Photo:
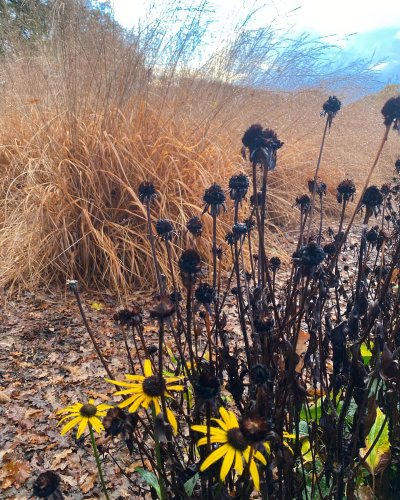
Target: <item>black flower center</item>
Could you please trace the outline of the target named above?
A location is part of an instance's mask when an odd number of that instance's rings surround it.
[[[143,390],[146,395],[153,397],[157,397],[161,396],[162,391],[165,390],[165,385],[162,387],[158,376],[152,375],[154,376],[147,377],[143,382]]]
[[[97,407],[91,404],[84,404],[80,410],[80,412],[81,416],[89,418],[95,416],[97,412]]]
[[[237,450],[243,452],[248,446],[248,442],[239,427],[230,429],[227,433],[228,441],[230,445],[234,447]]]

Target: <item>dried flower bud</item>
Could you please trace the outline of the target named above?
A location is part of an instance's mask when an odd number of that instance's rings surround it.
[[[154,184],[150,182],[144,181],[139,186],[138,190],[139,198],[142,203],[147,203],[151,202],[155,197],[156,199],[157,193]]]
[[[328,255],[334,255],[336,251],[336,247],[335,243],[328,243],[330,244],[326,244],[323,248],[323,251]]]
[[[343,201],[348,202],[349,200],[353,200],[356,192],[356,188],[354,182],[350,179],[346,179],[342,181],[341,181],[337,187],[337,199],[339,203],[342,203]]]
[[[325,258],[325,254],[322,248],[313,241],[306,246],[302,248],[297,252],[298,256],[292,258],[297,261],[304,266],[311,267],[317,266],[322,263]]]
[[[156,223],[155,229],[156,228],[157,235],[159,236],[166,241],[170,241],[174,235],[174,229],[171,221],[170,221],[166,219],[159,219]]]
[[[366,234],[366,240],[368,243],[372,243],[372,244],[377,242],[379,235],[379,226],[375,226],[367,231]]]
[[[232,230],[233,235],[236,240],[240,240],[241,237],[246,235],[248,231],[246,224],[242,223],[237,223],[233,225]]]
[[[387,126],[393,124],[393,129],[399,129],[400,123],[400,96],[396,96],[398,97],[393,97],[388,100],[384,105],[381,112],[384,118],[384,125]]]
[[[222,208],[226,212],[225,201],[226,197],[224,192],[220,185],[215,183],[205,190],[203,198],[204,205],[203,213],[209,212],[212,215],[219,215]]]
[[[171,301],[169,297],[165,296],[156,296],[155,301],[150,311],[150,316],[157,319],[162,320],[167,318],[171,316],[175,311],[175,303]]]
[[[321,197],[325,195],[326,195],[326,193],[327,185],[323,182],[319,180],[318,179],[315,183],[314,179],[310,179],[308,182],[308,187],[311,194],[314,192],[314,188],[316,194]]]
[[[195,216],[191,218],[190,218],[186,226],[187,229],[193,236],[197,237],[201,236],[203,228],[203,224],[200,219],[199,217]]]
[[[181,272],[190,275],[194,275],[200,272],[202,267],[201,258],[199,254],[196,250],[192,249],[188,249],[182,253],[178,263]]]
[[[265,164],[269,159],[267,167],[272,170],[275,166],[276,156],[276,151],[283,146],[284,143],[279,140],[276,133],[271,129],[263,129],[260,124],[255,124],[250,126],[250,128],[246,130],[242,138],[243,148],[242,153],[245,158],[246,147],[249,151],[250,155],[250,161],[255,164]]]
[[[171,301],[175,304],[177,304],[183,300],[183,299],[182,295],[180,291],[175,291],[177,292],[172,292],[169,297]]]
[[[211,371],[205,370],[200,374],[198,378],[194,383],[195,396],[205,402],[209,402],[215,400],[219,396],[220,392],[220,384],[219,380]]]
[[[212,303],[215,297],[215,291],[213,287],[207,283],[203,283],[198,286],[198,287],[195,292],[195,297],[197,301],[204,305],[208,305]]]
[[[261,385],[268,382],[270,378],[270,375],[268,370],[266,366],[261,364],[256,364],[252,369],[250,375],[251,380],[257,385]]]
[[[279,257],[273,256],[269,261],[269,266],[272,271],[275,271],[279,269],[281,265],[281,260]]]
[[[106,435],[115,437],[122,433],[123,438],[125,439],[127,435],[132,434],[137,424],[138,420],[137,415],[128,413],[124,410],[117,407],[108,409],[106,416],[103,419],[103,423]]]
[[[40,498],[46,498],[50,496],[58,490],[61,481],[60,476],[55,472],[50,470],[40,474],[35,481],[33,487],[33,495],[34,495]]]
[[[232,231],[231,231],[227,233],[226,233],[225,237],[225,241],[226,241],[228,245],[232,246],[234,243],[235,239],[234,235]]]
[[[243,174],[237,174],[239,175],[234,175],[230,178],[229,182],[230,196],[231,199],[237,202],[241,202],[246,195],[249,187],[249,179],[247,175]]]
[[[341,103],[339,99],[335,96],[329,96],[328,100],[323,104],[323,110],[320,115],[326,116],[327,114],[328,123],[330,128],[334,117],[335,117],[337,113],[340,109],[341,107]]]
[[[381,189],[380,190],[383,196],[386,197],[389,195],[391,191],[391,187],[390,183],[384,183],[381,187]]]
[[[263,442],[268,438],[269,427],[266,420],[261,417],[252,417],[245,417],[241,423],[240,428],[246,440],[251,443]]]
[[[310,195],[304,194],[297,197],[296,198],[295,202],[295,206],[299,208],[302,213],[306,213],[310,208],[311,204],[311,200],[309,196]]]
[[[120,324],[129,326],[133,324],[140,324],[142,320],[142,308],[138,304],[134,304],[131,309],[122,309],[115,314],[114,313],[113,319]]]
[[[361,204],[365,205],[366,206],[375,212],[375,209],[381,205],[383,201],[383,196],[381,192],[377,186],[373,185],[367,188],[364,193],[361,200]]]

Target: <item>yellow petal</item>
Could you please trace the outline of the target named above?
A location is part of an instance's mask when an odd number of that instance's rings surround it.
[[[134,388],[135,387],[142,387],[142,383],[133,383],[117,381],[109,379],[105,379],[106,381],[111,383],[116,386],[129,388],[130,387]]]
[[[58,410],[56,413],[57,414],[62,414],[66,413],[79,412],[83,405],[80,403],[76,403],[76,404],[68,406],[63,409]]]
[[[167,390],[170,391],[170,390],[173,391],[181,391],[185,390],[185,387],[182,385],[176,385],[172,386],[167,386]]]
[[[139,407],[142,404],[143,400],[147,397],[143,394],[138,397],[129,408],[129,412],[132,413],[134,413]]]
[[[263,445],[264,443],[264,447],[267,453],[269,454],[271,453],[270,446],[269,442],[264,442]]]
[[[261,462],[265,467],[267,464],[265,457],[258,451],[257,450],[254,454],[254,458]]]
[[[229,446],[229,448],[225,455],[224,459],[223,460],[220,472],[220,477],[221,481],[224,481],[232,466],[233,461],[235,457],[235,449],[231,446]]]
[[[202,472],[212,465],[214,463],[223,457],[230,447],[228,444],[224,444],[211,453],[204,461],[201,465],[200,467],[200,471]]]
[[[153,375],[151,363],[149,359],[146,359],[144,362],[143,371],[144,369],[144,375],[145,377],[149,377]]]
[[[220,436],[221,438],[222,439],[227,437],[227,432],[221,429],[214,427],[210,427],[210,435],[216,436]],[[201,432],[202,433],[207,434],[207,426],[205,425],[194,425],[190,427],[192,428],[191,429],[197,432]]]
[[[68,432],[76,425],[80,422],[82,417],[81,416],[77,416],[64,426],[61,431],[61,435],[65,435]]]
[[[59,421],[57,425],[58,426],[64,421],[67,419],[74,417],[80,416],[80,413],[78,412],[74,412],[76,413],[72,413],[63,417]]]
[[[236,471],[239,476],[242,475],[244,469],[243,464],[243,460],[242,455],[240,451],[236,451],[235,458],[235,462],[234,467]]]
[[[91,417],[89,420],[89,421],[93,428],[96,432],[101,433],[102,430],[104,430],[104,428],[100,420],[96,417]]]
[[[254,460],[251,460],[249,470],[250,470],[250,474],[253,480],[254,486],[257,491],[261,490],[260,489],[260,481],[258,469],[256,464]]]
[[[215,418],[212,418],[211,420],[216,422],[224,431],[228,431],[229,427],[227,426],[223,420]]]
[[[135,401],[142,396],[144,395],[142,394],[136,394],[128,398],[119,404],[119,408],[124,408],[130,405]]]
[[[113,407],[112,405],[105,404],[101,404],[97,406],[97,410],[101,412],[105,410],[107,410]]]
[[[178,430],[178,426],[177,421],[172,411],[168,408],[166,408],[167,418],[172,428],[175,435],[176,435]]]
[[[130,388],[118,391],[115,392],[114,395],[123,395],[139,393],[143,393],[143,388],[142,386],[138,386],[136,387],[130,387]]]
[[[126,374],[125,377],[128,380],[136,381],[140,382],[143,382],[145,378],[143,375],[136,375]]]
[[[90,420],[86,417],[83,417],[79,425],[77,433],[77,439],[79,439],[83,433],[88,424],[88,420]]]
[[[147,409],[152,400],[152,397],[150,396],[144,395],[147,397],[143,400],[142,405],[142,407],[145,409]]]
[[[210,443],[217,443],[224,444],[228,442],[228,440],[226,434],[222,436],[220,435],[210,435]],[[204,436],[198,441],[197,446],[201,446],[207,444],[207,436]]]
[[[185,377],[179,376],[175,377],[165,377],[166,384],[174,382],[183,381]]]
[[[155,410],[155,414],[158,415],[160,412],[161,414],[161,408],[159,403],[158,398],[154,397],[153,396],[152,401],[154,405]]]
[[[231,428],[231,424],[230,417],[228,412],[225,408],[221,407],[220,406],[219,412],[225,425],[225,430],[227,430]],[[222,428],[222,425],[221,426]]]

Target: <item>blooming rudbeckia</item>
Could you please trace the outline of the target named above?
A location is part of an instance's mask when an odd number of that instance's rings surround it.
[[[143,369],[145,375],[125,375],[127,380],[133,382],[123,382],[107,379],[105,380],[117,386],[124,387],[125,389],[115,392],[115,395],[132,395],[118,405],[121,408],[129,407],[128,410],[131,413],[137,411],[139,407],[148,408],[151,402],[157,416],[161,411],[161,394],[164,393],[165,398],[172,398],[168,391],[182,391],[185,389],[183,385],[177,384],[184,377],[167,377],[163,378],[163,388],[160,384],[160,380],[158,375],[153,375],[151,363],[149,359],[145,359]],[[167,414],[166,416],[175,433],[177,432],[177,422],[175,416],[168,407],[166,410]]]
[[[96,432],[100,433],[104,428],[102,423],[99,417],[104,417],[108,409],[113,407],[106,404],[100,404],[96,406],[91,398],[87,404],[76,403],[56,412],[57,415],[67,414],[62,417],[58,424],[59,425],[68,418],[72,418],[68,423],[64,425],[61,431],[61,435],[63,435],[70,431],[73,427],[78,426],[76,437],[79,439],[89,424]]]
[[[257,468],[256,459],[266,466],[266,460],[260,451],[255,451],[244,436],[240,428],[236,417],[233,412],[227,410],[221,407],[220,412],[221,419],[211,419],[218,424],[218,427],[210,427],[210,443],[221,444],[201,464],[200,471],[204,471],[217,461],[223,458],[220,471],[220,478],[222,482],[233,467],[239,476],[243,474],[244,469],[243,462],[243,457],[249,465],[249,471],[255,487],[259,492],[260,482],[259,473]],[[207,445],[207,425],[193,425],[192,430],[206,434],[198,442],[198,446]],[[264,443],[266,451],[269,451],[269,443]]]

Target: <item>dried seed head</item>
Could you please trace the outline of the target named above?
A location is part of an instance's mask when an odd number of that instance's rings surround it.
[[[140,324],[142,320],[142,308],[138,304],[134,304],[131,309],[123,309],[114,314],[113,319],[120,324],[129,326],[135,324]]]
[[[400,174],[400,158],[396,160],[395,165],[395,169],[397,174]]]
[[[231,177],[229,181],[230,198],[238,202],[242,201],[246,195],[249,187],[249,179],[247,175],[243,174],[239,174]]]
[[[336,251],[336,247],[335,243],[328,243],[330,244],[326,244],[323,248],[324,252],[328,255],[334,255]]]
[[[161,383],[160,380],[158,376],[154,375],[148,377],[146,377],[143,382],[143,392],[147,395],[153,397],[157,397],[161,396],[162,392],[165,391],[165,383],[164,378]]]
[[[246,224],[244,223],[237,223],[232,226],[232,231],[233,235],[236,240],[240,240],[241,238],[242,237],[246,235],[248,231],[248,228]]]
[[[263,335],[270,333],[272,329],[274,326],[274,320],[271,313],[267,312],[260,312],[256,314],[255,313],[253,320],[254,327],[257,333]]]
[[[155,298],[155,302],[150,310],[150,316],[157,319],[162,320],[167,318],[171,316],[175,311],[175,303],[171,301],[170,297],[164,296],[158,296],[158,294]]]
[[[147,203],[151,202],[155,197],[156,199],[157,193],[154,184],[150,182],[144,181],[139,186],[138,190],[139,198],[142,203]]]
[[[243,221],[246,226],[249,233],[250,233],[255,226],[255,221],[252,217],[248,217]]]
[[[337,187],[337,199],[339,203],[342,203],[343,201],[347,202],[354,199],[354,196],[356,192],[356,188],[354,182],[350,179],[343,179],[345,180],[341,181]]]
[[[175,304],[177,304],[183,300],[183,297],[180,291],[175,291],[177,292],[172,292],[169,297],[171,301]]]
[[[241,423],[240,428],[246,440],[252,443],[262,442],[266,440],[268,435],[269,429],[268,425],[265,419],[261,417],[245,417]]]
[[[238,451],[242,452],[250,445],[239,428],[232,428],[227,432],[227,436],[229,444]]]
[[[198,287],[195,292],[195,297],[197,301],[204,305],[208,305],[212,303],[215,297],[215,291],[213,287],[207,283],[203,283],[198,286]]]
[[[115,437],[121,434],[125,437],[133,432],[137,424],[138,420],[137,416],[135,414],[131,414],[120,408],[116,407],[108,409],[106,416],[103,419],[103,425],[107,436],[111,436]]]
[[[396,96],[398,97],[393,97],[388,100],[384,105],[381,111],[384,118],[384,125],[387,126],[393,124],[393,128],[399,130],[400,124],[400,96]]]
[[[220,392],[220,384],[219,380],[210,370],[206,369],[200,374],[198,378],[194,383],[194,388],[196,397],[205,402],[210,402],[215,400],[219,396]]]
[[[330,113],[334,117],[341,108],[341,103],[339,99],[335,96],[329,96],[328,100],[323,104],[323,114],[326,115],[326,114],[330,115]]]
[[[159,219],[156,223],[155,229],[156,228],[157,235],[159,236],[166,241],[170,241],[174,235],[174,229],[171,221],[170,221],[166,219]]]
[[[315,183],[314,179],[310,179],[308,182],[308,187],[311,194],[314,192],[314,188],[316,194],[321,197],[325,195],[326,195],[326,193],[327,185],[323,182],[319,180],[318,179]]]
[[[314,242],[312,242],[300,249],[299,252],[295,252],[300,255],[293,257],[294,260],[299,262],[302,266],[311,267],[317,266],[322,263],[325,258],[325,253],[321,247]]]
[[[219,215],[222,208],[226,212],[225,201],[226,197],[224,192],[220,185],[215,183],[205,190],[203,198],[203,207],[204,205],[203,213],[209,212],[212,215]]]
[[[242,138],[243,148],[242,153],[245,158],[246,147],[249,151],[250,155],[250,162],[257,164],[264,164],[268,158],[273,161],[269,162],[268,168],[272,169],[275,167],[276,153],[277,149],[281,148],[284,143],[279,140],[276,133],[271,129],[263,129],[260,124],[255,124],[250,126],[250,128],[246,130]]]
[[[383,196],[381,192],[377,186],[373,185],[367,188],[364,193],[361,200],[361,203],[371,209],[375,209],[381,205],[383,201]]]
[[[225,237],[225,241],[226,241],[228,245],[232,246],[233,245],[235,241],[235,237],[232,231],[231,231],[227,233],[226,233]]]
[[[252,369],[250,375],[251,380],[257,385],[261,385],[268,382],[270,378],[270,375],[268,370],[266,366],[261,364],[256,364]]]
[[[40,474],[35,481],[33,487],[33,495],[42,498],[50,497],[59,487],[61,481],[60,476],[55,472],[50,470]]]
[[[203,224],[200,219],[199,217],[195,216],[191,218],[190,218],[186,226],[187,229],[193,236],[197,237],[201,236],[203,228]]]
[[[201,258],[199,254],[196,250],[192,249],[188,249],[182,253],[178,263],[181,272],[188,275],[195,275],[200,272],[202,267]]]
[[[279,257],[273,256],[269,261],[269,266],[272,271],[275,271],[279,269],[281,265],[281,260]]]
[[[299,208],[302,213],[306,213],[310,208],[311,204],[311,200],[309,196],[310,195],[304,194],[303,195],[297,196],[295,202],[295,206]]]
[[[257,206],[261,206],[262,202],[262,192],[258,191],[256,197]],[[250,198],[250,205],[253,206],[255,205],[255,200],[254,195],[251,195]]]
[[[380,190],[383,196],[386,197],[390,194],[391,190],[391,184],[389,183],[384,183],[381,187],[381,189]]]

